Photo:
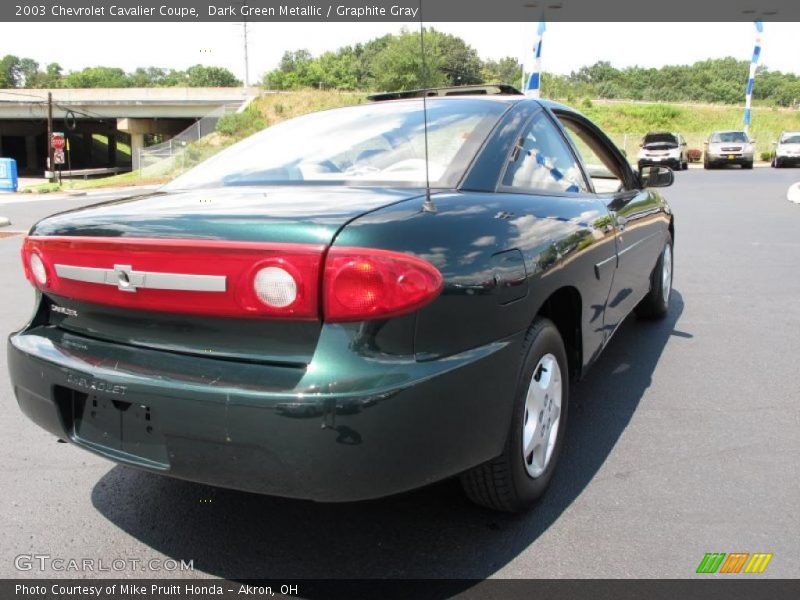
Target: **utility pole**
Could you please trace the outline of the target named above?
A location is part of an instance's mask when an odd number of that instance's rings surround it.
[[[248,38],[248,25],[246,17],[243,17],[243,32],[244,52],[244,56],[245,72],[244,81],[245,87],[249,87],[250,84],[249,79],[249,61]],[[247,1],[243,2],[243,7],[247,5]]]
[[[53,111],[52,92],[48,92],[48,115],[47,126],[48,132],[47,137],[48,163],[47,167],[50,172],[49,180],[53,182],[54,178],[53,175],[55,171],[54,166],[54,154],[52,142],[53,134]]]

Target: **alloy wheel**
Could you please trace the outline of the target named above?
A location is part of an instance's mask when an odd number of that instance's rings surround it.
[[[557,360],[553,354],[548,353],[540,358],[534,371],[527,393],[525,405],[525,413],[523,421],[522,446],[523,459],[528,475],[534,478],[539,477],[545,470],[551,459],[558,435],[562,400],[562,374]]]
[[[664,305],[668,304],[671,291],[672,279],[672,249],[670,244],[667,244],[664,249],[662,260],[662,290]]]

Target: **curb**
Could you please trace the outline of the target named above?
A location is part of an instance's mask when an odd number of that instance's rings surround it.
[[[772,165],[768,162],[755,161],[752,168],[768,168]],[[703,163],[699,162],[700,163],[691,163],[688,165],[689,169],[697,169],[704,170]]]

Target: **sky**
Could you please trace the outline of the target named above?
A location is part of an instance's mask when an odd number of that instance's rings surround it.
[[[227,67],[244,81],[242,24],[232,23],[39,23],[0,24],[0,56],[7,54],[32,58],[43,64],[58,62],[67,70],[78,70],[88,66],[117,66],[127,71],[149,66],[183,69],[198,63]],[[577,23],[553,22],[547,24],[542,53],[542,67],[545,72],[565,74],[604,59],[619,68],[630,66],[658,67],[668,64],[689,64],[702,59],[731,56],[744,60],[751,59],[756,29],[751,23]],[[305,48],[315,55],[407,28],[417,30],[419,23],[249,23],[250,83],[258,83],[263,73],[276,67],[284,51]],[[530,63],[537,24],[533,23],[430,23],[435,29],[460,36],[485,59],[513,56]],[[771,69],[800,74],[797,45],[800,34],[800,23],[765,23],[761,62]]]

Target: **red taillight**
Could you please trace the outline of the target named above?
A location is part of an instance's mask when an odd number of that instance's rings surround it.
[[[330,322],[356,321],[391,317],[409,313],[431,302],[442,291],[443,279],[438,270],[425,261],[403,253],[361,248],[331,248],[323,262],[325,247],[320,245],[216,241],[54,236],[27,237],[21,251],[26,277],[35,287],[54,295],[99,304],[155,311],[229,317],[320,319]]]
[[[215,240],[180,240],[33,236],[26,239],[21,253],[27,279],[43,291],[59,296],[100,304],[155,311],[230,317],[244,317],[318,319],[319,282],[324,246],[316,245],[219,241]],[[278,270],[292,277],[293,289],[286,281],[263,275],[274,274]],[[47,280],[43,281],[33,272],[38,268],[34,255],[42,261]]]
[[[329,252],[326,260],[323,287],[325,321],[356,321],[391,317],[413,312],[435,299],[443,288],[443,279],[438,270],[426,261],[406,254],[387,251],[358,248],[333,248]]]

